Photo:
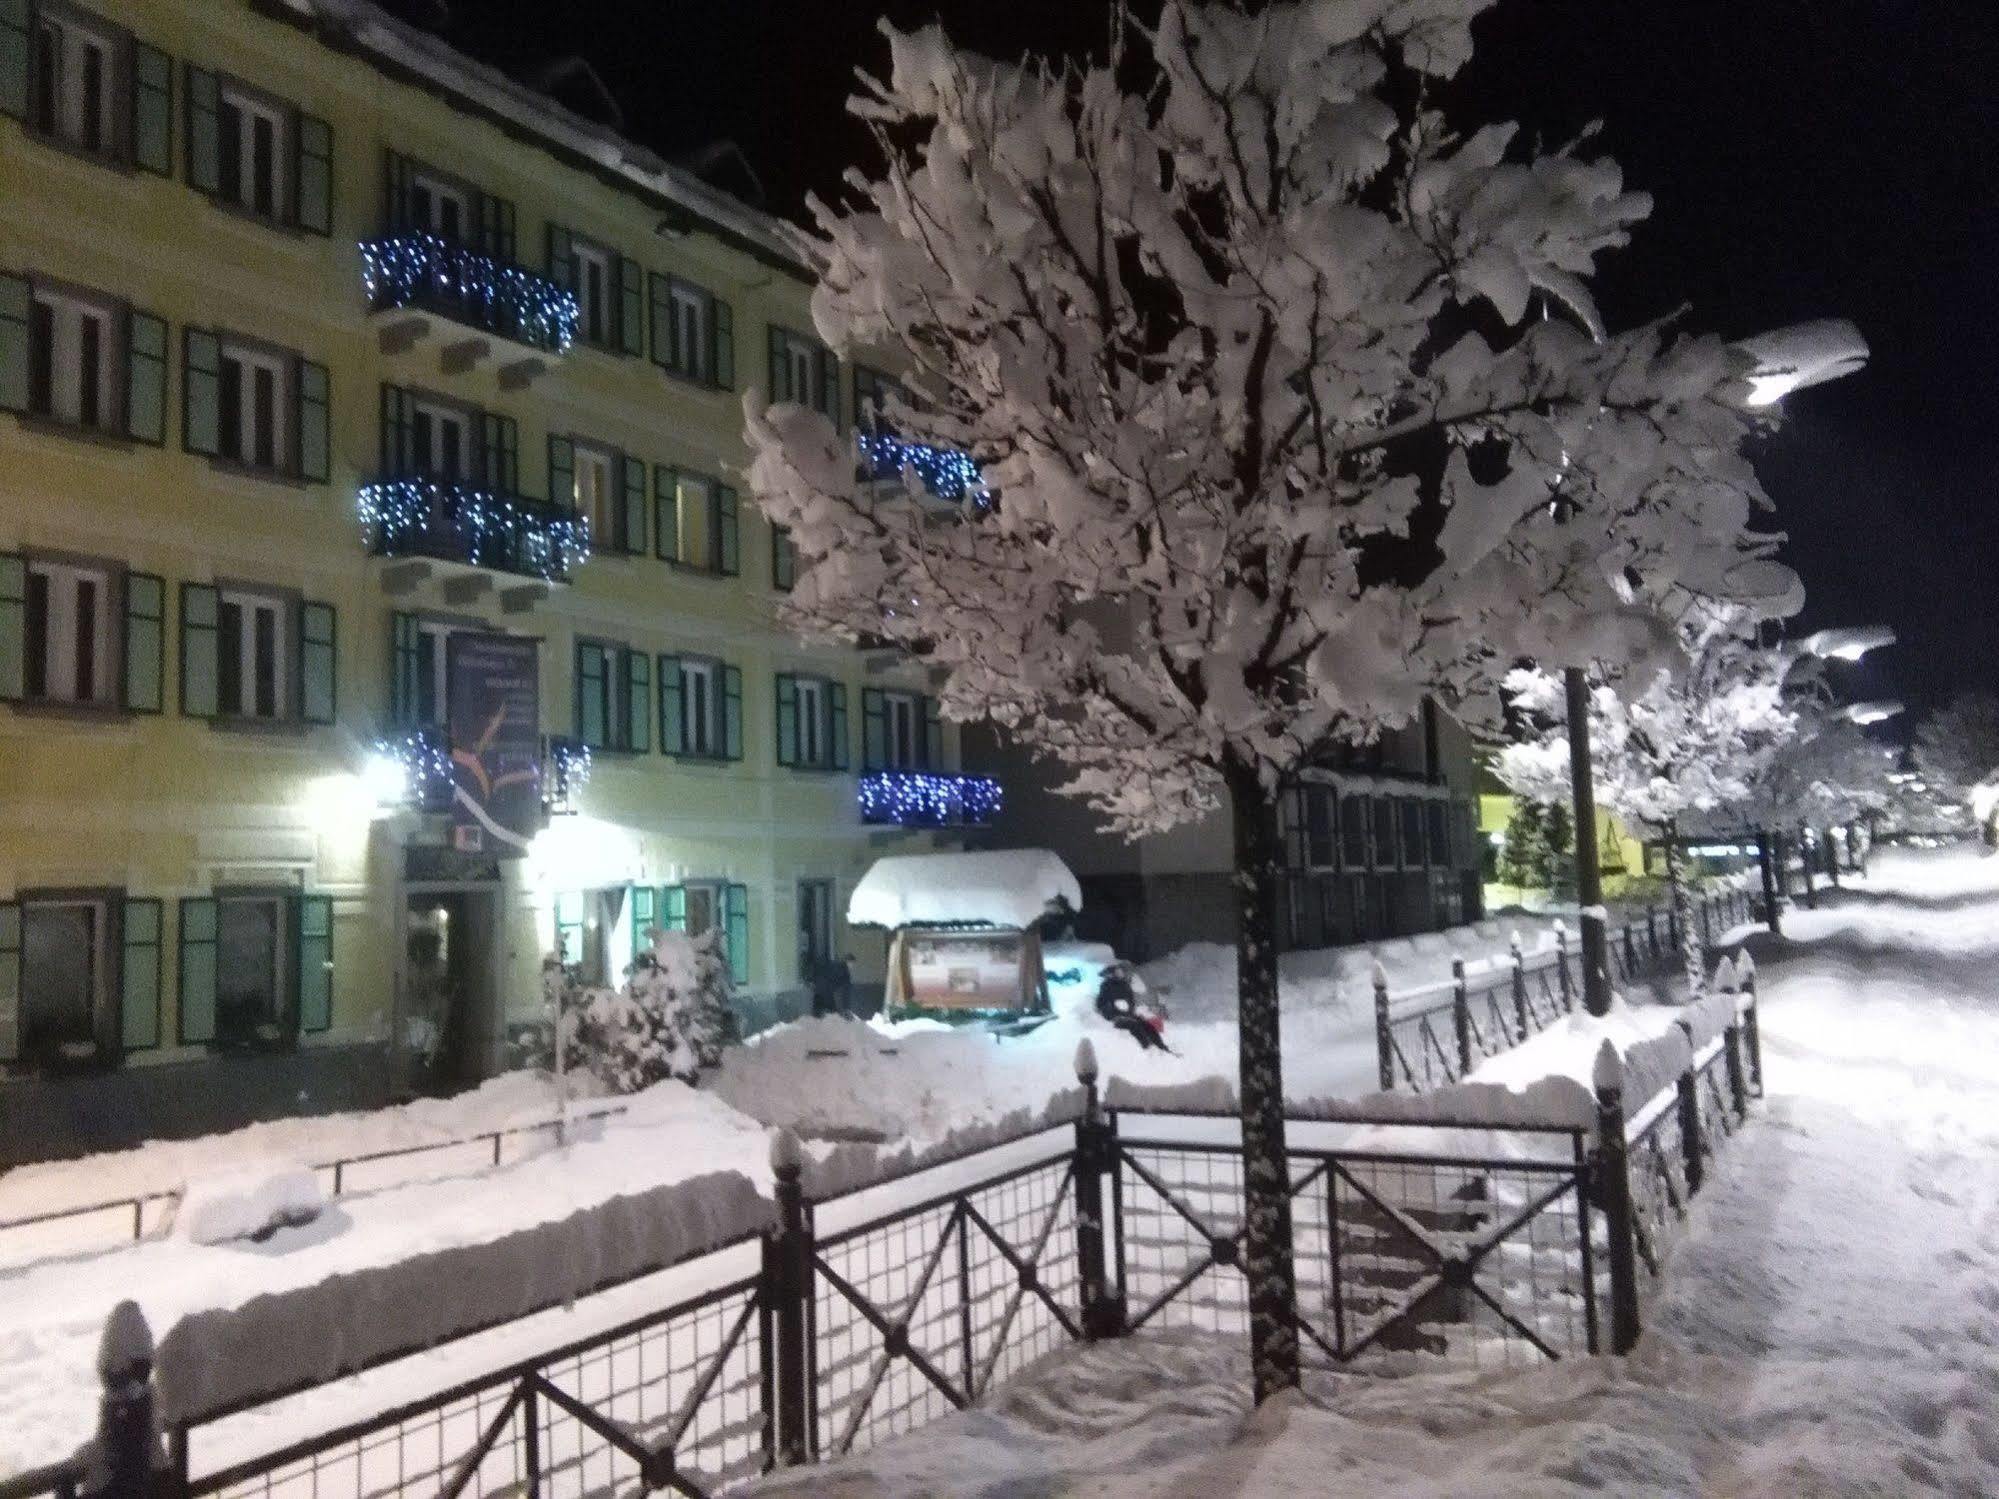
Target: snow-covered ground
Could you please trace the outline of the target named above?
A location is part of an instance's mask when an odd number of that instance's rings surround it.
[[[847,1464],[774,1481],[758,1492],[845,1498],[924,1495],[1271,1496],[1325,1492],[1408,1495],[1628,1496],[1989,1495],[1999,1492],[1999,994],[1999,861],[1962,854],[1881,854],[1865,887],[1787,918],[1787,941],[1756,938],[1769,1099],[1725,1156],[1673,1257],[1639,1349],[1629,1360],[1587,1359],[1515,1374],[1316,1378],[1304,1394],[1247,1411],[1242,1349],[1187,1336],[1135,1338],[1059,1355],[988,1402]]]

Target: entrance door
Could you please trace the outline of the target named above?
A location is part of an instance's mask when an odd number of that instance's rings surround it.
[[[819,970],[832,958],[832,882],[827,880],[801,880],[798,884],[797,902],[799,926],[798,938],[799,982],[810,986]]]
[[[494,984],[498,905],[496,891],[411,891],[405,907],[400,1031],[397,1040],[407,1086],[418,1093],[445,1094],[474,1084],[499,1069],[502,1043]]]

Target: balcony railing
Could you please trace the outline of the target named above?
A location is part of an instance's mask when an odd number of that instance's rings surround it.
[[[855,434],[862,478],[871,482],[897,481],[904,469],[910,469],[934,496],[952,502],[970,494],[977,498],[986,493],[977,464],[965,453],[955,449],[903,439],[882,428],[858,430]]]
[[[862,775],[857,794],[863,824],[920,827],[977,827],[989,825],[1002,807],[1001,783],[989,777],[943,774],[906,770],[886,770]]]
[[[360,241],[364,288],[372,311],[407,309],[428,312],[541,351],[562,354],[573,340],[580,311],[574,294],[547,278],[435,234],[419,231],[380,236]]]
[[[461,563],[550,582],[563,582],[591,554],[588,519],[567,508],[496,493],[454,480],[392,479],[363,484],[358,504],[366,547],[372,555],[399,558],[425,558]]]

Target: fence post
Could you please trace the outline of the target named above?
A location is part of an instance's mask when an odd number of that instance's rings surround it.
[[[1689,1062],[1676,1084],[1678,1117],[1680,1129],[1685,1180],[1690,1198],[1700,1191],[1704,1178],[1704,1161],[1696,1077],[1692,1060],[1694,1040],[1691,1022],[1682,1018],[1677,1022],[1689,1046]]]
[[[1657,961],[1659,957],[1659,942],[1657,928],[1657,908],[1648,904],[1646,912],[1646,922],[1648,951],[1652,960]]]
[[[1748,1110],[1748,1093],[1744,1072],[1740,1006],[1740,1000],[1731,995],[1732,1010],[1730,1022],[1724,1031],[1725,1063],[1732,1105],[1738,1119],[1746,1119]]]
[[[1103,1173],[1115,1167],[1113,1127],[1106,1119],[1100,1105],[1097,1061],[1091,1041],[1087,1037],[1078,1042],[1074,1063],[1076,1075],[1085,1092],[1085,1108],[1075,1127],[1076,1234],[1082,1304],[1080,1321],[1086,1339],[1118,1337],[1124,1332],[1124,1305],[1110,1286],[1105,1267],[1105,1231]]]
[[[776,1346],[772,1353],[775,1375],[773,1458],[778,1468],[807,1464],[811,1447],[807,1307],[810,1300],[812,1229],[802,1183],[803,1152],[797,1137],[786,1127],[773,1136],[770,1150],[780,1222],[775,1236],[765,1237],[765,1286],[772,1305]]]
[[[1628,1354],[1640,1334],[1635,1245],[1623,1099],[1623,1067],[1615,1045],[1606,1038],[1594,1062],[1593,1077],[1597,1101],[1596,1197],[1606,1220],[1607,1259],[1610,1278],[1611,1353]]]
[[[1627,979],[1634,981],[1639,971],[1633,924],[1627,920],[1623,926],[1622,933]]]
[[[1713,948],[1712,915],[1712,895],[1703,895],[1699,907],[1702,947],[1703,954]]]
[[[1569,966],[1569,946],[1566,925],[1558,919],[1555,924],[1558,953],[1559,992],[1563,1011],[1573,1013],[1573,989]]]
[[[1526,1041],[1530,1031],[1530,1018],[1521,937],[1516,929],[1510,936],[1510,949],[1512,972],[1512,995],[1520,1041]]]
[[[155,1343],[143,1313],[135,1301],[118,1302],[107,1319],[98,1350],[97,1369],[102,1386],[98,1432],[77,1455],[82,1471],[78,1499],[164,1499],[176,1489],[158,1427],[152,1374]]]
[[[1760,1039],[1759,1005],[1756,972],[1752,959],[1746,949],[1738,956],[1737,969],[1740,990],[1749,997],[1742,1007],[1742,1025],[1750,1083],[1754,1097],[1764,1096],[1765,1084]]]
[[[1472,1068],[1472,1047],[1470,1015],[1464,959],[1460,956],[1452,959],[1453,989],[1452,1012],[1459,1068],[1459,1080],[1463,1079]]]
[[[1384,965],[1378,959],[1374,962],[1372,978],[1374,998],[1379,1080],[1381,1092],[1393,1091],[1395,1080],[1393,1061],[1393,1040],[1389,1017],[1389,999],[1387,974]]]

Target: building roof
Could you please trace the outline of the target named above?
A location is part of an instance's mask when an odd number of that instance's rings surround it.
[[[554,99],[453,48],[442,39],[394,17],[370,0],[250,0],[253,9],[307,29],[326,46],[356,55],[388,75],[425,88],[452,104],[544,149],[557,158],[632,193],[669,215],[681,216],[776,269],[809,282],[815,271],[794,237],[794,226],[717,188],[611,128],[570,111]]]

